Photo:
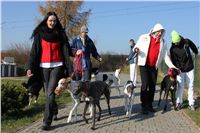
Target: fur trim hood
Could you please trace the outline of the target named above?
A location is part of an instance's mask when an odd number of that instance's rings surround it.
[[[153,25],[155,26],[151,29],[149,34],[151,35],[152,34],[157,31],[162,30],[164,31],[163,35],[161,36],[164,36],[165,32],[165,31],[164,27],[159,23],[155,24],[157,25]]]

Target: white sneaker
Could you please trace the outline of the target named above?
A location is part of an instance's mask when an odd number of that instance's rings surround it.
[[[181,103],[177,103],[176,106],[176,111],[179,111],[181,108],[182,104]]]
[[[195,109],[194,105],[190,105],[189,108],[191,111],[195,111]]]

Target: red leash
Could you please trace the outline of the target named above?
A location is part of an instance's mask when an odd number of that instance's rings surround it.
[[[80,54],[75,56],[75,67],[73,72],[71,76],[72,77],[74,77],[75,74],[80,74],[83,78],[84,72],[84,56],[82,51]]]

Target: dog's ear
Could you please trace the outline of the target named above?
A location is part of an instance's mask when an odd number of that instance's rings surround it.
[[[66,81],[67,83],[71,83],[71,78],[67,78]]]
[[[69,78],[65,79],[64,80],[64,85],[66,89],[71,82],[71,79]]]
[[[103,74],[103,81],[106,81],[108,79],[108,75],[107,74]]]
[[[54,93],[59,96],[63,93],[62,92],[61,88],[57,87],[56,88],[54,92]]]
[[[132,83],[130,84],[134,83],[130,80],[129,79],[126,83],[127,84],[129,84]]]

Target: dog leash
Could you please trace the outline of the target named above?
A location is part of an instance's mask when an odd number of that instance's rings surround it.
[[[138,61],[138,53],[135,52],[134,59],[135,57],[135,67],[134,71],[135,69],[134,74],[134,78],[137,76],[136,69],[137,69]],[[135,84],[134,86],[136,86]],[[135,80],[136,79],[134,79],[134,80]]]
[[[84,74],[84,56],[82,51],[80,54],[75,56],[75,67],[73,72],[71,76],[71,78],[73,78],[75,74],[76,73],[82,74],[81,75],[83,78]],[[79,62],[82,61],[82,63]]]

